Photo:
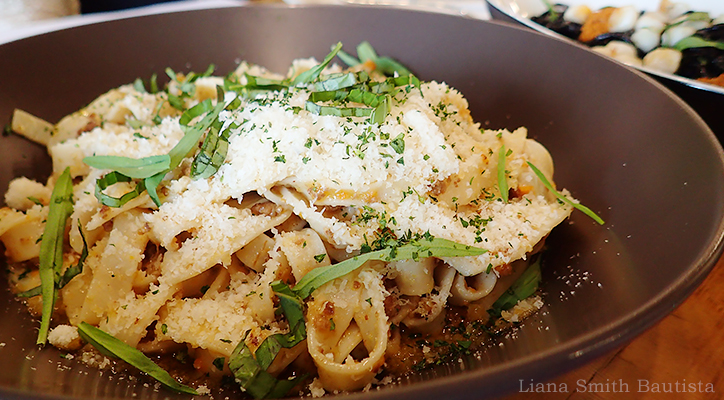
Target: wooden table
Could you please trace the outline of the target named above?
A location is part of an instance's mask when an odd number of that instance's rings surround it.
[[[724,258],[722,258],[699,288],[680,306],[672,313],[626,346],[587,365],[545,384],[547,388],[567,388],[566,392],[518,393],[500,400],[532,400],[637,399],[667,400],[672,399],[724,399]],[[666,389],[674,393],[664,393]]]

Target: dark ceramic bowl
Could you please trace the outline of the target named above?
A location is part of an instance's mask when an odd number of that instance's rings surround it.
[[[0,46],[0,120],[7,122],[15,106],[54,122],[112,87],[171,69],[203,71],[212,62],[223,72],[230,71],[241,58],[282,72],[293,58],[310,56],[323,57],[337,40],[351,48],[368,39],[381,54],[393,56],[410,67],[423,79],[445,81],[466,94],[475,118],[492,128],[528,126],[530,134],[549,149],[556,163],[556,182],[606,219],[603,227],[577,212],[550,236],[544,264],[545,309],[525,322],[517,332],[476,357],[432,370],[381,390],[349,395],[348,399],[484,399],[515,391],[522,382],[538,382],[575,368],[626,343],[672,311],[706,276],[722,252],[724,197],[724,164],[722,148],[702,120],[680,99],[646,76],[571,44],[533,32],[501,24],[447,15],[387,8],[343,6],[245,6],[234,8],[155,15],[80,27],[38,36]],[[3,284],[0,290],[0,358],[0,398],[183,398],[164,391],[156,392],[144,386],[143,381],[87,369],[50,348],[40,350],[33,344],[36,326]],[[12,134],[1,137],[0,191],[5,191],[9,179],[22,174],[42,179],[49,169],[45,151]]]

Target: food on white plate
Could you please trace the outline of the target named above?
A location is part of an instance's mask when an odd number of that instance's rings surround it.
[[[659,72],[673,74],[715,85],[724,86],[724,15],[716,16],[704,11],[693,10],[687,3],[662,0],[658,10],[638,10],[632,6],[614,7],[604,7],[598,10],[592,10],[586,5],[551,4],[542,0],[547,6],[547,11],[530,19],[556,32],[590,46],[594,50],[629,65],[648,68]]]
[[[45,184],[20,177],[10,183],[0,221],[0,238],[5,246],[12,289],[40,319],[38,342],[81,354],[80,358],[96,366],[110,365],[105,357],[117,358],[148,374],[170,388],[187,393],[205,393],[228,375],[254,398],[281,397],[288,394],[351,391],[390,382],[396,377],[475,351],[487,340],[487,332],[520,321],[543,305],[536,292],[540,278],[540,255],[545,237],[577,207],[602,224],[601,219],[553,184],[553,162],[549,153],[522,128],[513,131],[481,129],[472,119],[464,96],[444,83],[421,81],[395,60],[378,56],[367,42],[357,47],[357,57],[344,53],[339,43],[321,63],[313,59],[295,60],[285,76],[245,62],[227,76],[167,71],[170,80],[163,90],[155,78],[115,88],[54,125],[17,110],[11,129],[48,147],[54,170]],[[336,54],[350,67],[330,63]],[[165,359],[166,371],[148,357]]]

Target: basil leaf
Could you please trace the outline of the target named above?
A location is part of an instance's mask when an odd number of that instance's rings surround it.
[[[217,120],[215,120],[205,138],[201,147],[200,151],[193,160],[191,168],[191,176],[195,178],[206,178],[214,174],[215,170],[209,174],[205,174],[206,169],[211,170],[210,166],[214,155],[219,145],[221,122]]]
[[[74,277],[82,272],[84,262],[88,255],[88,248],[85,236],[83,234],[80,221],[78,221],[78,226],[83,243],[83,248],[78,263],[74,266],[68,268],[56,283],[56,289],[61,289]],[[17,294],[18,297],[25,298],[29,298],[41,295],[42,286],[38,286],[31,289]]]
[[[319,81],[312,85],[311,90],[316,91],[333,91],[350,87],[354,85],[359,83],[359,81],[356,74],[352,73],[349,73]]]
[[[363,254],[332,265],[316,268],[308,272],[291,290],[302,299],[307,298],[314,290],[328,282],[345,275],[357,269],[367,262],[372,260],[393,261],[412,259],[419,257],[450,257],[473,256],[484,254],[487,250],[439,238],[430,238],[395,247],[388,248]]]
[[[378,57],[376,52],[372,46],[368,41],[363,41],[358,45],[356,49],[357,51],[357,55],[362,63],[369,61],[375,61]]]
[[[83,247],[78,261],[76,265],[68,268],[64,273],[57,284],[57,288],[60,289],[64,287],[68,282],[83,271],[83,266],[85,261],[88,256],[88,246],[82,227],[80,220],[78,220],[78,227],[81,238],[83,243]]]
[[[375,50],[369,42],[365,41],[357,45],[357,55],[359,59],[357,59],[346,53],[340,51],[338,57],[346,64],[351,67],[370,61],[374,64],[376,70],[387,76],[392,76],[396,74],[399,76],[405,76],[411,74],[410,70],[397,61],[389,57],[379,57]]]
[[[157,188],[165,176],[167,172],[161,172],[151,177],[147,178],[143,181],[143,185],[152,200],[153,200],[157,207],[161,207],[161,201],[159,197],[157,192]]]
[[[411,74],[411,71],[403,65],[397,61],[389,57],[380,57],[374,60],[376,67],[376,69],[385,75],[391,76],[396,74],[400,76],[406,76]]]
[[[118,358],[133,366],[152,377],[170,389],[183,393],[198,395],[198,392],[194,389],[178,382],[167,372],[160,367],[147,357],[139,350],[125,343],[100,329],[82,321],[78,327],[78,332],[83,339],[104,354],[114,358]]]
[[[117,183],[124,182],[131,182],[131,178],[115,171],[112,171],[96,181],[95,196],[101,204],[116,208],[121,207],[131,200],[139,196],[145,189],[144,181],[137,183],[135,189],[126,193],[118,198],[102,193],[105,189]]]
[[[361,63],[360,60],[342,50],[340,50],[337,55],[346,65],[350,67],[355,66]]]
[[[605,222],[598,215],[587,207],[579,203],[575,203],[562,194],[556,190],[541,171],[530,162],[528,161],[527,163],[531,168],[547,189],[551,191],[558,199],[572,206],[585,214],[602,226]]]
[[[41,282],[42,310],[41,323],[36,343],[42,345],[46,343],[52,315],[56,298],[56,278],[60,273],[63,262],[63,247],[66,223],[73,210],[73,186],[69,168],[66,168],[58,177],[51,195],[48,215],[45,223],[39,255],[39,274]]]
[[[266,338],[255,352],[255,357],[261,368],[266,370],[273,362],[281,348],[290,348],[298,344],[306,338],[306,330],[304,319],[303,303],[285,283],[277,281],[271,285],[279,300],[284,315],[289,323],[289,333],[271,335]]]
[[[529,266],[513,284],[496,300],[488,311],[489,314],[496,317],[500,317],[501,311],[511,309],[516,305],[518,301],[523,300],[533,295],[537,290],[541,281],[540,256],[538,256],[535,262]]]
[[[306,376],[300,376],[291,380],[278,380],[260,366],[245,342],[249,332],[248,330],[230,356],[228,365],[234,376],[237,382],[244,390],[256,399],[284,397],[290,390],[300,382]]]
[[[375,94],[374,92],[361,90],[362,89],[352,89],[349,93],[346,100],[353,102],[364,104],[370,107],[377,107],[380,103],[380,102],[384,101],[385,95]]]
[[[268,78],[255,76],[245,73],[247,81],[246,87],[257,88],[262,88],[262,89],[275,91],[284,89],[288,87],[289,83],[285,80],[272,79]]]
[[[99,169],[106,169],[115,171],[131,178],[143,179],[154,175],[162,171],[168,170],[170,166],[170,158],[168,154],[145,157],[137,159],[121,156],[105,155],[84,157],[83,162],[92,167]]]
[[[210,106],[211,102],[207,100],[193,107],[183,114],[180,121],[184,125],[189,123],[193,118],[206,112],[206,115],[196,124],[192,127],[186,127],[184,137],[173,147],[169,153],[170,159],[170,170],[175,169],[188,154],[195,149],[205,131],[209,129],[225,106],[224,102],[219,102],[213,107]]]
[[[308,101],[305,104],[305,109],[310,112],[318,115],[325,116],[352,117],[364,117],[372,115],[374,110],[371,108],[349,107],[324,106]]]
[[[391,107],[391,96],[385,95],[373,111],[370,118],[373,123],[382,124],[385,120],[390,111]]]
[[[498,184],[501,197],[504,203],[508,203],[508,191],[509,191],[506,173],[506,148],[503,144],[499,150],[497,169],[498,167],[497,176]]]
[[[298,75],[292,82],[291,86],[296,86],[302,84],[306,84],[310,83],[318,78],[321,73],[336,55],[342,47],[342,44],[338,42],[327,55],[321,63],[314,67]]]

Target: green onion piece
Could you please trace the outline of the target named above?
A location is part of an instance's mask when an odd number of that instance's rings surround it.
[[[131,182],[131,178],[117,172],[113,171],[100,178],[96,181],[95,196],[101,204],[116,208],[121,207],[131,200],[139,196],[145,189],[144,181],[137,183],[135,189],[126,193],[118,198],[103,193],[103,190],[117,183],[124,182]]]
[[[280,398],[284,396],[306,376],[300,376],[291,380],[278,380],[264,369],[259,364],[245,342],[249,332],[248,330],[230,356],[228,365],[234,376],[237,382],[244,390],[256,399],[273,398]]]
[[[716,49],[724,50],[724,42],[706,40],[700,37],[694,36],[690,36],[681,40],[674,45],[673,48],[679,51],[681,51],[692,48],[711,47],[718,48]]]
[[[169,169],[171,160],[168,154],[152,156],[137,159],[121,156],[104,155],[84,157],[83,162],[92,167],[99,169],[106,169],[115,171],[131,178],[144,179],[158,173]]]
[[[497,176],[499,189],[501,197],[504,203],[508,203],[508,185],[506,173],[506,148],[503,144],[499,150],[497,169],[498,167]]]
[[[528,161],[527,163],[531,168],[547,189],[551,191],[558,199],[572,206],[585,214],[601,225],[605,223],[598,215],[587,207],[579,203],[575,203],[562,194],[556,190],[541,171],[530,162]]]
[[[501,311],[510,309],[516,305],[518,301],[523,300],[535,294],[539,286],[541,279],[541,274],[540,263],[541,257],[539,256],[535,262],[529,266],[513,284],[496,300],[488,311],[489,314],[496,317],[500,317]]]
[[[312,82],[318,78],[320,74],[326,67],[336,55],[342,47],[342,43],[337,43],[327,55],[322,62],[318,65],[300,74],[292,81],[291,86],[296,86],[302,84],[307,84]]]
[[[39,256],[39,273],[41,281],[42,309],[41,323],[36,343],[42,345],[46,343],[52,315],[56,298],[56,278],[60,273],[63,262],[63,246],[66,223],[73,210],[73,186],[69,168],[66,168],[56,181],[49,204],[49,210],[43,233]]]
[[[161,368],[146,356],[139,350],[125,343],[100,329],[82,321],[78,327],[78,332],[84,340],[106,355],[114,358],[118,358],[133,366],[152,377],[170,389],[183,393],[198,395],[198,392],[194,389],[178,382],[167,372]]]
[[[485,253],[487,250],[439,238],[432,238],[413,242],[397,247],[388,248],[363,254],[332,265],[316,268],[307,273],[293,288],[293,292],[303,299],[307,298],[314,290],[328,282],[345,275],[357,269],[367,262],[372,260],[393,261],[412,259],[419,257],[451,257],[476,256]]]

